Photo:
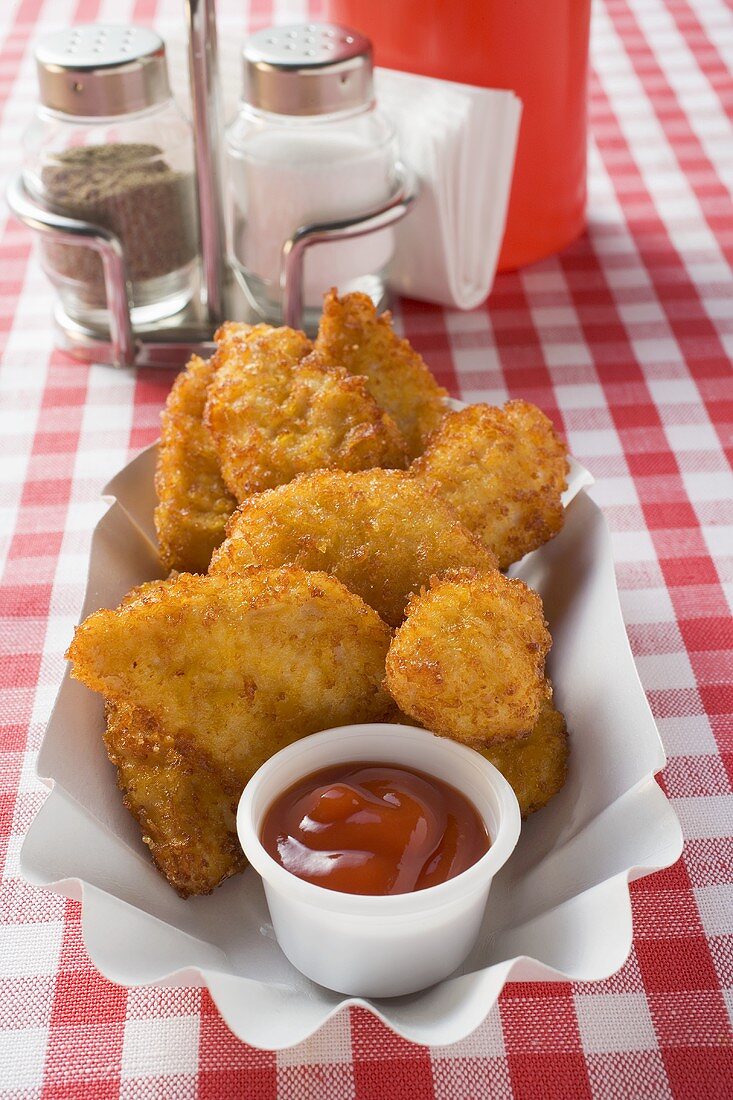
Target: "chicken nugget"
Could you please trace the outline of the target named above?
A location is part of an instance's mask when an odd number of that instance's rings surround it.
[[[479,752],[499,770],[511,785],[517,797],[523,818],[542,808],[562,787],[566,781],[569,750],[568,736],[564,716],[554,708],[548,698],[542,702],[539,714],[534,726],[528,736],[503,742],[494,742],[486,746],[475,746]]]
[[[471,744],[525,736],[533,729],[543,701],[551,694],[544,673],[545,659],[551,645],[540,597],[521,581],[509,579],[496,571],[480,574],[465,570],[431,580],[430,588],[411,598],[403,625],[395,633],[386,661],[386,686],[401,710],[433,732]]]
[[[124,793],[124,804],[140,825],[145,842],[158,869],[182,897],[210,893],[220,882],[243,869],[246,861],[238,841],[235,818],[242,785],[231,772],[219,769],[199,751],[193,760],[179,750],[174,739],[147,710],[124,703],[108,703],[106,708],[107,724],[105,742],[110,760],[117,766],[119,786]]]
[[[241,575],[199,576],[181,573],[173,580],[154,583],[115,610],[102,609],[92,614],[78,627],[68,652],[73,676],[114,703],[141,707],[176,740],[176,748],[192,760],[200,749],[203,760],[234,773],[242,786],[261,763],[285,744],[320,729],[360,721],[376,721],[389,710],[389,699],[382,687],[390,630],[371,609],[333,577],[289,567],[280,569],[253,569]]]
[[[376,469],[356,473],[331,470],[300,476],[290,483],[258,495],[244,502],[229,524],[227,538],[212,560],[211,573],[240,572],[251,565],[268,566],[291,564],[332,574],[378,612],[382,619],[395,627],[402,621],[408,597],[441,571],[467,565],[483,572],[496,567],[495,556],[464,528],[449,507],[403,471]]]
[[[437,428],[446,412],[447,391],[439,386],[419,353],[393,331],[391,313],[377,314],[373,302],[367,295],[356,292],[339,297],[333,288],[325,297],[323,311],[315,347],[328,364],[344,368],[351,374],[364,376],[370,393],[379,405],[393,418],[407,442],[408,454],[411,459],[421,454],[431,433]]]
[[[206,391],[215,371],[213,363],[194,356],[174,382],[161,417],[161,433],[155,477],[155,488],[159,502],[154,514],[161,562],[165,568],[201,572],[206,572],[213,551],[223,540],[227,520],[236,507],[236,502],[224,483],[214,442],[203,420]]]
[[[227,321],[220,325],[215,333],[214,338],[217,348],[217,354],[221,351],[227,353],[237,345],[245,345],[264,336],[271,336],[276,332],[280,333],[280,347],[284,354],[287,348],[299,348],[305,336],[301,331],[288,328],[277,329],[270,325],[262,323],[256,325],[240,322]],[[307,348],[311,346],[308,341]]]
[[[462,522],[496,554],[500,568],[504,569],[557,534],[563,525],[562,493],[565,488],[568,465],[566,448],[547,417],[536,406],[517,399],[506,404],[503,409],[485,405],[472,405],[446,416],[424,453],[411,467],[411,472],[443,497],[453,506]]]
[[[324,468],[356,470],[382,465],[403,468],[407,461],[405,444],[395,424],[377,405],[367,391],[364,381],[327,366],[319,356],[310,353],[311,344],[303,334],[282,327],[254,337],[225,337],[216,354],[217,371],[209,390],[204,419],[215,441],[225,482],[240,502],[255,493],[286,483],[298,474]]]

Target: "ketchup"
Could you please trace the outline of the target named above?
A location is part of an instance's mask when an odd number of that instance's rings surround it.
[[[403,767],[385,764],[357,762],[331,766],[306,776],[275,799],[266,813],[260,839],[268,853],[289,872],[314,884],[342,892],[367,895],[394,895],[424,889],[448,880],[470,867],[488,851],[490,844],[487,829],[472,803],[455,788],[435,777]]]

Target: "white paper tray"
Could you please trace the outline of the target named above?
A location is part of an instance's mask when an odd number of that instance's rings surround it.
[[[346,1004],[362,1004],[405,1038],[424,1044],[450,1044],[469,1034],[489,1014],[506,980],[594,980],[608,977],[625,962],[633,939],[628,882],[674,863],[682,849],[680,826],[654,776],[665,764],[664,752],[630,653],[617,596],[609,535],[599,508],[581,490],[593,480],[574,462],[566,499],[566,522],[562,533],[512,570],[541,593],[554,640],[549,666],[559,708],[565,713],[572,742],[567,785],[548,806],[525,822],[517,851],[494,882],[479,942],[457,975],[424,992],[393,1000],[365,1001],[333,993],[306,980],[284,958],[274,938],[259,877],[250,868],[208,896],[181,900],[153,867],[135,822],[124,808],[102,740],[102,699],[65,675],[40,753],[36,770],[52,790],[32,824],[22,848],[21,867],[27,881],[83,902],[83,935],[91,960],[107,978],[124,985],[206,985],[230,1029],[243,1040],[261,1048],[280,1049],[304,1040]],[[114,607],[132,586],[160,575],[153,528],[155,447],[150,447],[123,469],[104,490],[113,500],[94,532],[83,617],[101,606]]]

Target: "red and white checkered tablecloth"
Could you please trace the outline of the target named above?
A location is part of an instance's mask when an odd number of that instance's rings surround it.
[[[729,612],[733,542],[733,496],[729,465],[733,403],[730,354],[733,349],[733,131],[733,12],[724,0],[607,0],[595,7],[588,233],[559,256],[498,280],[488,305],[466,314],[405,302],[397,313],[403,328],[453,394],[470,401],[526,396],[551,414],[575,454],[599,479],[593,494],[610,521],[623,609],[638,667],[670,759],[661,781],[681,820],[687,844],[679,864],[632,886],[635,938],[631,959],[614,978],[596,984],[510,984],[479,1031],[454,1047],[430,1050],[406,1044],[365,1012],[342,1013],[300,1047],[276,1054],[250,1049],[229,1035],[207,994],[198,989],[119,989],[95,973],[81,942],[79,905],[28,887],[19,877],[18,856],[23,834],[46,793],[34,775],[34,760],[62,673],[63,654],[81,605],[91,530],[102,511],[99,488],[133,453],[157,437],[159,410],[171,382],[170,373],[121,373],[76,365],[53,349],[50,294],[32,249],[30,234],[0,209],[0,640],[0,1094],[4,1097],[233,1097],[307,1100],[522,1097],[730,1097],[733,1093],[733,740],[733,634]],[[180,0],[4,0],[0,6],[0,171],[17,167],[20,137],[37,95],[30,44],[37,30],[93,19],[150,21],[181,36]],[[249,25],[305,14],[307,2],[226,1],[220,11],[239,35]]]

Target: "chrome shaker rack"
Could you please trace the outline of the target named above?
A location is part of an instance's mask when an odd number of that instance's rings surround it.
[[[69,318],[60,306],[56,307],[55,319],[58,346],[80,360],[117,366],[181,367],[192,353],[208,357],[214,350],[212,334],[223,315],[207,310],[205,302],[194,302],[178,314],[155,326],[134,327],[131,320],[130,289],[122,243],[114,233],[91,223],[62,216],[42,208],[27,192],[21,175],[17,174],[10,183],[7,194],[8,205],[16,217],[39,234],[53,236],[56,241],[95,249],[102,259],[109,316],[109,331],[81,325]],[[306,250],[315,244],[358,237],[392,225],[406,214],[417,193],[411,175],[403,165],[397,165],[397,184],[387,202],[357,218],[299,227],[282,248],[283,322],[292,327],[301,327],[303,268]],[[240,300],[231,307],[230,319],[254,319],[240,295]],[[232,301],[237,288],[231,278],[219,287]]]
[[[138,366],[180,368],[193,353],[208,357],[214,349],[213,331],[224,318],[250,321],[258,319],[223,260],[225,254],[219,179],[217,62],[215,0],[185,0],[189,37],[189,69],[193,117],[202,266],[201,296],[178,314],[154,325],[133,326],[131,292],[123,246],[117,234],[101,226],[55,213],[39,204],[27,191],[21,172],[12,178],[7,193],[8,205],[15,216],[32,230],[66,244],[91,248],[99,254],[103,266],[109,328],[86,327],[71,319],[58,304],[55,314],[58,347],[80,360],[125,368]],[[406,215],[417,196],[417,180],[404,163],[396,164],[395,185],[389,198],[382,204],[358,216],[332,222],[299,226],[283,245],[280,265],[284,324],[302,328],[304,260],[308,249],[317,244],[355,238],[389,227]]]

